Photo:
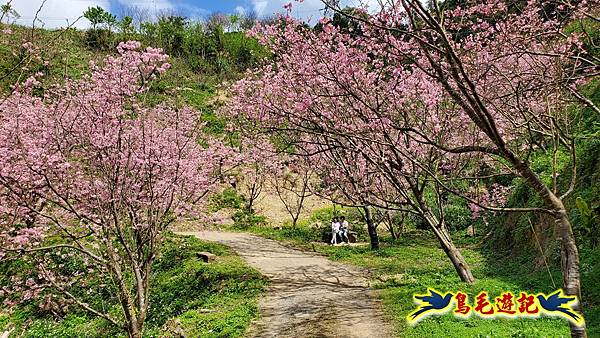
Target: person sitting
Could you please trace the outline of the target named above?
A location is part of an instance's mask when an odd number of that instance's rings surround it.
[[[331,229],[332,235],[331,244],[336,245],[337,243],[337,236],[340,230],[340,222],[339,222],[337,217],[332,218]]]
[[[345,218],[346,217],[342,216],[340,218],[340,236],[342,240],[348,244],[349,243],[349,239],[348,235],[349,231],[349,222],[345,220]]]

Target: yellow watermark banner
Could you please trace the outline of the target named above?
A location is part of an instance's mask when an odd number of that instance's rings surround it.
[[[540,293],[536,294],[530,294],[522,291],[517,294],[507,291],[493,298],[486,292],[480,292],[471,303],[467,294],[461,291],[443,293],[429,287],[426,294],[415,294],[413,298],[418,307],[407,316],[407,321],[413,325],[430,316],[444,314],[451,311],[456,318],[467,319],[473,316],[484,318],[536,318],[542,315],[560,317],[567,320],[577,326],[583,325],[584,321],[583,316],[572,308],[579,302],[576,296],[566,296],[561,289],[549,294]]]

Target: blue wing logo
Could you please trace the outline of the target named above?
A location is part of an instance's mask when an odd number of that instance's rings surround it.
[[[575,326],[582,326],[585,322],[582,314],[577,312],[574,308],[578,303],[578,297],[570,295],[565,295],[562,288],[550,294],[538,293],[537,295],[521,292],[521,298],[516,299],[517,304],[512,303],[513,294],[509,292],[504,293],[502,298],[496,298],[496,304],[488,302],[482,305],[478,296],[477,306],[473,310],[481,316],[486,316],[489,318],[495,318],[498,316],[505,316],[508,318],[529,318],[544,315],[558,317],[565,319]],[[467,295],[461,292],[455,294],[451,292],[442,293],[432,288],[428,288],[426,294],[415,294],[413,297],[417,308],[406,316],[406,318],[409,324],[414,325],[420,321],[432,315],[441,315],[450,311],[455,302],[457,307],[453,315],[465,319],[469,316],[463,316],[468,313],[471,309],[466,302]],[[506,304],[503,300],[506,295],[510,296],[508,308],[500,306]],[[481,306],[493,306],[488,312],[483,312]],[[486,299],[488,294],[482,293]],[[493,311],[496,307],[498,311]]]
[[[419,321],[433,314],[441,314],[448,311],[451,307],[453,296],[453,294],[449,292],[443,295],[439,292],[432,288],[428,288],[428,293],[414,296],[415,303],[420,306],[413,312],[407,316],[408,323],[415,324]]]
[[[574,311],[572,307],[577,302],[577,298],[574,296],[568,296],[564,295],[563,290],[557,290],[557,291],[547,296],[543,294],[538,294],[536,297],[545,314],[562,317],[577,325],[581,325],[583,322],[583,316]]]

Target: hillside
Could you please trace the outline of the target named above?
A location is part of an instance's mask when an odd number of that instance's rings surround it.
[[[576,34],[562,45],[562,37],[540,38],[543,24],[525,28],[508,25],[505,40],[486,30],[502,20],[525,20],[524,8],[473,8],[469,14],[491,24],[450,21],[447,31],[456,41],[440,43],[446,31],[433,24],[425,34],[417,28],[405,37],[402,30],[430,24],[426,17],[411,28],[400,26],[404,16],[384,16],[365,32],[359,23],[369,14],[346,9],[312,27],[291,19],[273,20],[257,39],[240,32],[172,16],[136,27],[129,25],[46,31],[7,24],[0,36],[0,148],[7,153],[0,166],[0,294],[0,331],[11,337],[239,337],[295,329],[296,335],[361,336],[360,329],[403,337],[567,337],[584,337],[566,316],[458,316],[443,311],[412,324],[416,297],[431,288],[452,293],[465,292],[471,305],[483,291],[489,293],[492,311],[502,293],[544,295],[565,287],[565,266],[577,251],[577,273],[587,337],[600,337],[600,130],[599,23],[588,17],[560,20],[543,17],[562,34]],[[331,225],[343,216],[359,243],[331,244]],[[358,308],[366,316],[345,327],[343,323]],[[274,184],[289,190],[280,197]],[[551,53],[581,53],[562,58]],[[471,80],[478,90],[462,88]],[[349,299],[336,303],[336,292]],[[292,329],[286,324],[286,316],[294,319]],[[290,209],[297,209],[298,220],[293,220]]]

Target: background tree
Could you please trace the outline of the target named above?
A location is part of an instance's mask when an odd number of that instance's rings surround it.
[[[222,13],[216,12],[217,13],[212,13],[207,19],[205,25],[206,23],[207,30],[212,31],[219,29],[221,30],[225,30],[228,26],[230,22],[230,18],[229,16]]]
[[[188,23],[187,19],[181,16],[168,15],[159,18],[157,29],[158,46],[164,46],[165,50],[168,54],[181,56],[183,53],[185,34]]]
[[[240,29],[240,25],[242,21],[242,15],[238,14],[231,14],[229,17],[229,26],[227,30],[230,32],[234,32],[239,30]]]
[[[258,17],[257,13],[253,10],[252,10],[245,12],[243,16],[241,21],[240,28],[245,31],[251,29],[258,21]]]
[[[113,14],[109,12],[106,12],[104,21],[108,30],[109,30],[111,33],[113,29],[118,23],[117,17]]]
[[[376,223],[383,223],[385,227],[388,231],[393,241],[398,240],[404,231],[405,227],[406,215],[407,213],[403,211],[391,210],[393,208],[376,208],[374,211]]]
[[[244,138],[242,143],[245,145],[242,149],[245,154],[245,164],[240,168],[241,178],[240,187],[246,202],[245,211],[250,214],[253,214],[256,201],[259,199],[267,182],[277,175],[280,169],[281,164],[280,159],[276,155],[271,144],[262,138],[253,138],[255,139]]]
[[[280,169],[280,175],[275,176],[272,181],[276,192],[279,198],[290,215],[292,222],[292,227],[296,227],[299,218],[303,208],[306,198],[312,195],[310,188],[310,183],[312,171],[309,169],[300,168],[297,166],[294,167],[295,170],[290,170],[289,165],[287,169]]]
[[[14,9],[11,4],[12,1],[8,1],[8,2],[0,6],[0,23],[2,23],[6,19],[6,23],[10,23],[11,18],[14,20],[20,18],[20,14],[15,10]]]
[[[126,41],[130,40],[133,35],[136,31],[134,26],[133,25],[133,20],[131,16],[124,16],[119,23],[119,29],[125,41]]]
[[[116,16],[99,6],[94,7],[89,7],[82,15],[91,22],[93,27],[86,32],[86,39],[89,46],[101,49],[107,49],[115,47],[112,42],[112,29],[117,23]]]
[[[83,14],[84,17],[88,20],[89,20],[92,25],[92,30],[96,30],[98,26],[99,25],[104,24],[108,21],[106,21],[111,14],[99,6],[95,6],[97,7],[89,7]]]

